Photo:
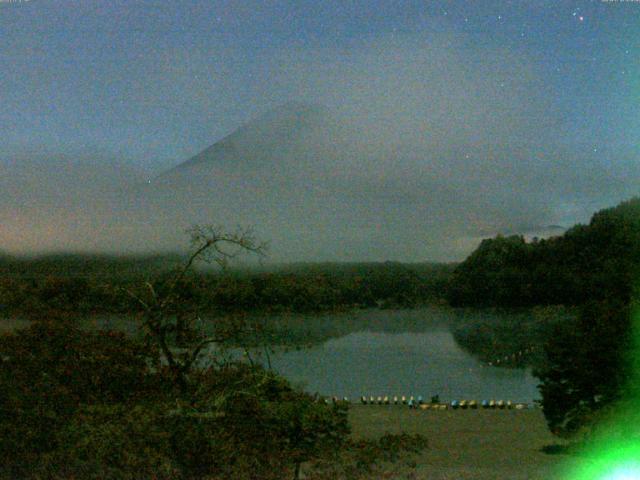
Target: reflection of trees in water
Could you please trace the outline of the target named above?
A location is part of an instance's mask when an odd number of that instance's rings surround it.
[[[235,337],[229,346],[249,348],[259,353],[266,347],[270,349],[302,349],[317,346],[353,333],[365,331],[391,334],[437,332],[450,332],[458,346],[484,363],[499,367],[524,367],[537,365],[542,353],[542,346],[552,324],[572,316],[571,311],[560,307],[548,307],[514,311],[463,309],[452,309],[440,307],[425,307],[405,310],[385,310],[371,309],[352,311],[335,314],[285,314],[271,315],[235,314],[232,320],[219,321],[215,318],[204,319],[203,324],[208,333],[214,332],[217,325],[244,324],[246,328],[236,328],[242,334]],[[112,327],[127,330],[133,325],[131,319],[110,317],[107,323]]]
[[[256,318],[255,336],[249,335],[239,341],[242,345],[255,346],[261,343],[272,347],[295,348],[306,348],[322,344],[332,339],[340,338],[353,333],[365,331],[394,334],[411,332],[420,333],[431,331],[447,331],[454,316],[451,310],[433,307],[405,310],[374,310],[370,309],[337,314],[311,315],[292,314],[269,317]]]
[[[498,367],[520,368],[539,365],[542,359],[544,345],[553,325],[572,317],[574,313],[563,307],[541,307],[517,311],[481,310],[462,310],[458,311],[459,318],[452,330],[455,341],[464,350],[478,358],[482,362]]]
[[[298,349],[313,347],[353,333],[365,331],[376,333],[398,334],[403,333],[450,332],[458,346],[484,363],[500,367],[525,367],[538,364],[545,339],[552,325],[572,315],[570,311],[561,307],[550,307],[513,311],[484,310],[427,307],[410,310],[366,310],[327,315],[307,315],[293,314],[268,317],[255,317],[248,321],[256,323],[250,335],[238,340],[238,344],[248,347],[255,347],[267,345],[271,348]]]

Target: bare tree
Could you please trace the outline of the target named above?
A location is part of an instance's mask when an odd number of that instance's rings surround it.
[[[249,253],[264,257],[267,245],[256,240],[251,229],[238,229],[229,233],[220,227],[209,225],[196,225],[187,230],[191,240],[191,253],[185,262],[174,271],[172,275],[157,288],[147,280],[142,295],[129,289],[124,291],[143,308],[142,325],[148,338],[154,342],[160,350],[161,358],[165,361],[173,375],[173,379],[183,395],[189,390],[189,374],[206,346],[223,341],[219,335],[206,335],[202,329],[196,327],[196,323],[200,318],[197,311],[191,311],[185,306],[180,304],[179,291],[182,282],[199,261],[217,265],[223,269],[227,268],[230,261],[243,254]],[[172,347],[170,338],[173,334],[183,348],[179,351]],[[190,335],[188,342],[184,340]]]

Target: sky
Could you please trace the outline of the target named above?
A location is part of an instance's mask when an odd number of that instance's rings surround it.
[[[594,211],[637,194],[640,169],[640,1],[543,0],[415,1],[92,1],[0,0],[0,186],[0,250],[63,249],[72,238],[92,236],[98,232],[78,230],[62,235],[65,223],[51,220],[81,214],[77,207],[97,191],[128,182],[143,182],[184,161],[258,116],[290,100],[308,102],[329,108],[357,133],[350,138],[362,155],[336,166],[331,178],[379,169],[387,188],[405,192],[394,200],[401,206],[424,190],[426,184],[412,180],[423,178],[426,164],[433,208],[424,212],[436,219],[423,226],[432,252],[421,254],[419,244],[407,249],[386,243],[367,252],[361,241],[344,258],[416,261],[462,259],[483,236],[585,222]],[[368,183],[359,176],[364,203],[378,201],[379,184]],[[398,147],[415,153],[381,165],[380,152],[391,158]],[[73,248],[90,248],[99,244],[74,241]],[[328,248],[310,258],[329,259]],[[455,225],[464,210],[466,226]],[[302,247],[296,259],[306,258]]]

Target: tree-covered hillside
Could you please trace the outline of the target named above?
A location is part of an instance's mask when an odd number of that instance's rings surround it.
[[[636,197],[617,206],[596,212],[588,225],[577,225],[559,237],[527,243],[521,236],[501,237],[483,241],[476,251],[455,269],[448,293],[450,303],[457,306],[485,306],[504,307],[561,304],[576,306],[578,314],[575,319],[557,324],[546,336],[545,356],[535,373],[541,381],[540,389],[545,416],[552,432],[568,436],[597,420],[604,407],[613,405],[635,388],[630,380],[635,374],[630,368],[636,362],[630,362],[633,329],[632,314],[640,270],[640,198]]]
[[[613,297],[628,300],[640,263],[640,196],[613,207],[595,213],[588,225],[578,225],[570,229],[562,236],[527,243],[522,236],[498,237],[486,240],[462,263],[455,269],[447,296],[453,306],[527,306],[552,304],[581,305],[588,301]]]

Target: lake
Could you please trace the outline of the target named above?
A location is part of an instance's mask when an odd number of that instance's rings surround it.
[[[508,338],[520,336],[520,346],[528,333],[523,327],[528,314],[516,314],[460,311],[444,308],[426,307],[406,310],[363,310],[335,314],[313,315],[290,314],[267,318],[257,316],[252,320],[269,326],[270,336],[264,342],[271,344],[266,354],[264,348],[248,350],[253,359],[271,367],[294,383],[312,393],[356,399],[362,396],[421,396],[426,400],[437,394],[443,402],[458,399],[499,399],[530,403],[539,397],[537,389],[538,380],[532,376],[530,368],[501,368],[490,365],[486,358],[482,362],[454,339],[454,331],[464,325],[485,329],[509,330]],[[95,317],[86,321],[91,328],[113,328],[132,332],[136,329],[130,317]],[[24,321],[6,319],[0,322],[0,331],[27,325]]]
[[[291,343],[307,343],[306,347],[300,349],[275,347],[268,356],[273,369],[310,392],[328,396],[358,398],[362,395],[370,396],[421,395],[425,400],[436,394],[444,401],[456,399],[499,399],[530,403],[539,397],[537,389],[538,380],[533,377],[529,368],[499,368],[480,361],[461,347],[454,338],[453,331],[463,320],[458,312],[448,309],[425,308],[410,310],[367,310],[350,313],[314,316],[291,315],[276,319],[278,330],[291,337]],[[267,354],[254,350],[253,354],[263,363],[267,363]],[[506,320],[497,315],[493,321],[501,324]]]

